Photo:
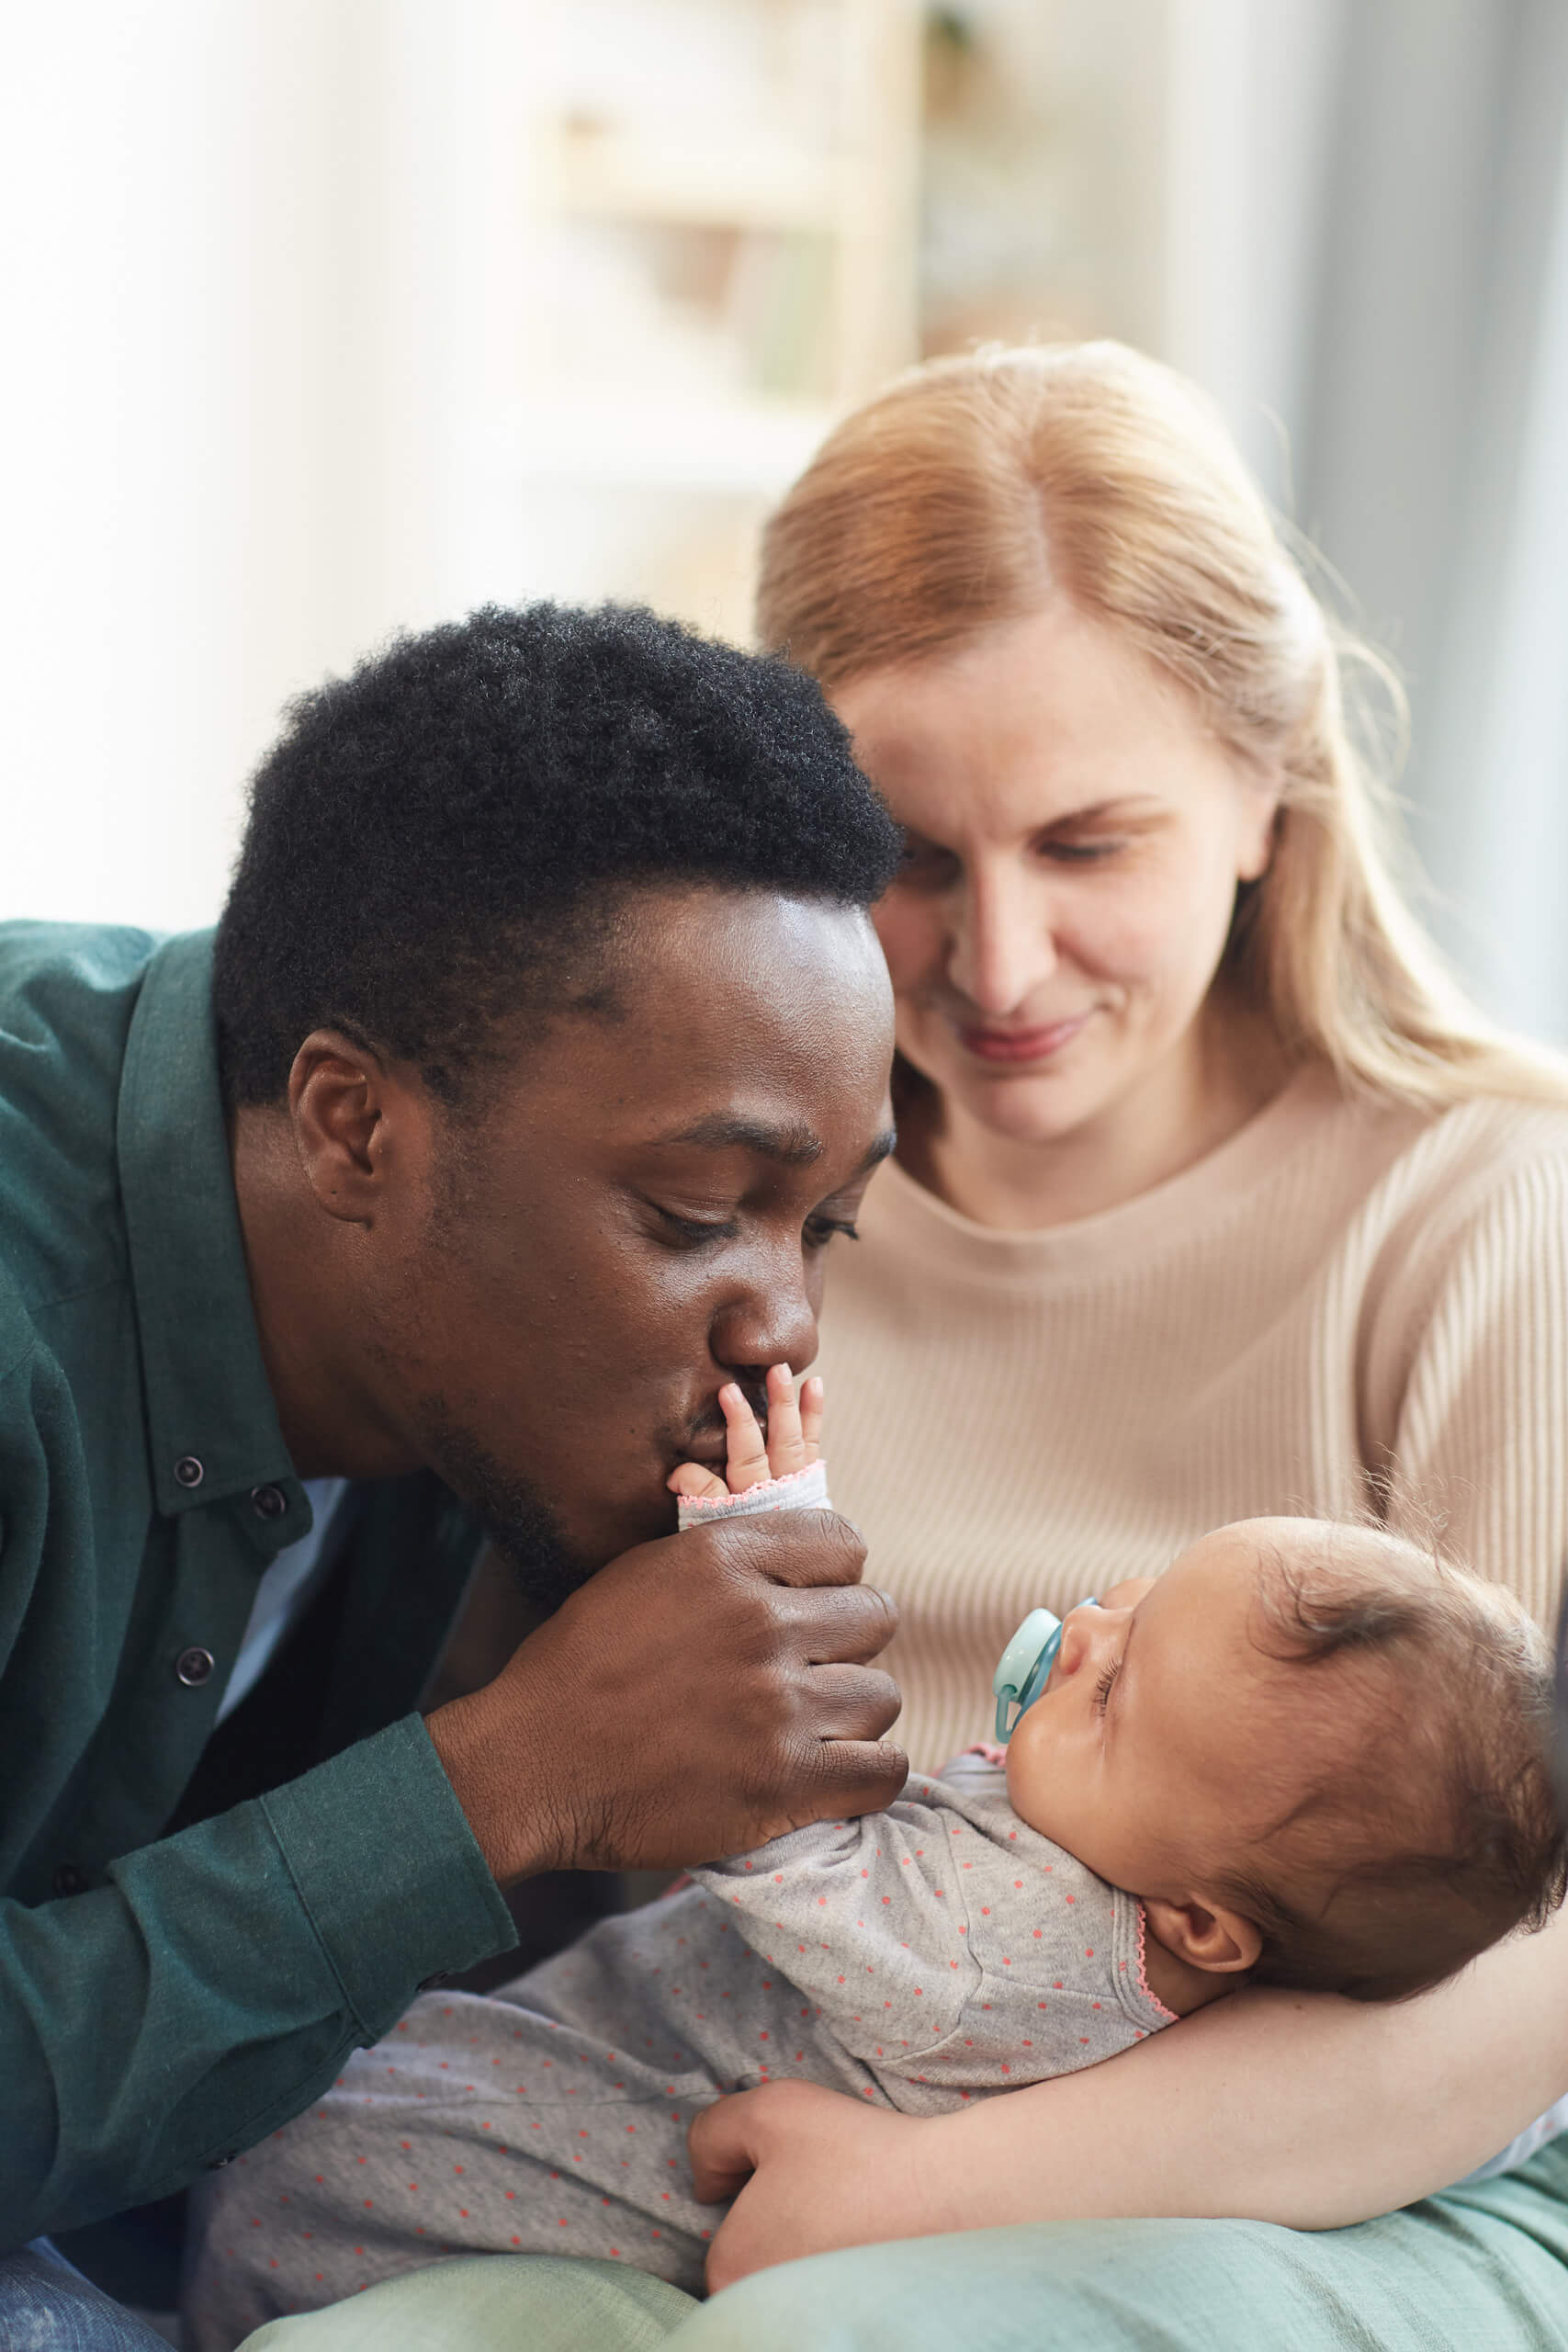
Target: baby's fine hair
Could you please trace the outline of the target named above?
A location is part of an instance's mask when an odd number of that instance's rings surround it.
[[[1311,1744],[1337,1752],[1258,1843],[1255,1860],[1229,1873],[1224,1897],[1261,1928],[1264,1945],[1251,1981],[1377,2001],[1406,1998],[1442,1981],[1516,1928],[1541,1928],[1568,1891],[1568,1845],[1554,1801],[1548,1759],[1553,1676],[1550,1645],[1511,1594],[1382,1529],[1325,1523],[1297,1558],[1270,1546],[1259,1588],[1258,1645],[1320,1686],[1303,1694],[1320,1712]]]

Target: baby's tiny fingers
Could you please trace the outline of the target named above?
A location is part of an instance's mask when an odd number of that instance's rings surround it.
[[[805,1467],[819,1459],[821,1436],[825,1413],[825,1385],[819,1376],[812,1375],[802,1384],[800,1398],[800,1416]]]
[[[772,1476],[767,1449],[758,1421],[739,1385],[730,1382],[719,1390],[718,1400],[726,1419],[728,1454],[726,1475],[728,1490],[735,1494],[767,1479]]]
[[[685,1463],[677,1466],[666,1482],[668,1490],[678,1497],[689,1499],[725,1497],[728,1491],[722,1478],[697,1464]]]
[[[790,1368],[787,1363],[772,1366],[767,1374],[768,1414],[767,1453],[773,1476],[788,1476],[806,1467],[808,1458],[803,1443],[801,1417]]]

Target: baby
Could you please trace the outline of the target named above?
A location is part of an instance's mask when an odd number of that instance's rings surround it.
[[[1509,1597],[1374,1529],[1274,1518],[1225,1527],[1194,1544],[1157,1579],[1125,1583],[1068,1614],[1049,1679],[1002,1748],[972,1749],[878,1815],[812,1826],[691,1876],[492,1996],[424,1994],[385,2041],[357,2053],[319,2104],[197,2192],[185,2322],[192,2352],[224,2352],[269,2316],[322,2304],[449,2253],[547,2251],[620,2257],[697,2292],[718,2210],[694,2200],[684,2143],[692,2115],[725,2091],[798,2076],[919,2116],[1100,2062],[1247,1981],[1393,2000],[1433,1984],[1518,1925],[1540,1926],[1562,1896],[1568,1866],[1543,1765],[1551,1663],[1541,1636]],[[688,1464],[671,1476],[683,1520],[824,1498],[820,1386],[773,1371],[765,1440],[738,1387],[721,1393],[730,1439],[728,1482]]]

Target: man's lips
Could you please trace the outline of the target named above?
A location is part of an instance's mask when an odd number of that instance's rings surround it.
[[[721,1470],[727,1465],[728,1445],[726,1434],[722,1431],[693,1437],[682,1447],[676,1462],[693,1462],[713,1470]]]
[[[1024,1029],[959,1025],[957,1034],[965,1050],[983,1060],[1001,1065],[1031,1062],[1049,1057],[1079,1034],[1092,1015],[1089,1011],[1058,1021]]]
[[[722,1425],[717,1430],[705,1430],[694,1432],[682,1444],[671,1467],[683,1462],[692,1462],[716,1471],[722,1471],[727,1467],[728,1456],[728,1430]],[[765,1437],[766,1433],[766,1415],[753,1403],[753,1410]]]

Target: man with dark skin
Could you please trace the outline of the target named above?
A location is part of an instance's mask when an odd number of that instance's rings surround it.
[[[299,1475],[389,1478],[429,1464],[505,1527],[517,1484],[547,1499],[563,1548],[578,1562],[612,1562],[556,1611],[488,1688],[432,1715],[429,1732],[494,1874],[502,1884],[551,1866],[678,1863],[760,1843],[805,1819],[867,1809],[902,1783],[904,1758],[879,1740],[898,1703],[888,1677],[867,1667],[893,1632],[891,1604],[856,1582],[864,1547],[841,1518],[789,1514],[670,1536],[665,1478],[679,1460],[724,1460],[718,1386],[734,1378],[755,1396],[771,1363],[811,1362],[829,1235],[851,1227],[870,1173],[890,1148],[890,998],[871,923],[857,912],[704,888],[637,893],[611,966],[619,1017],[570,1014],[518,1053],[469,1151],[457,1201],[448,1194],[446,1120],[414,1069],[382,1063],[328,1030],[302,1041],[285,1108],[241,1111],[233,1132],[235,1181],[265,1361]]]
[[[508,1949],[517,1933],[501,1891],[545,1870],[677,1865],[749,1848],[806,1820],[883,1806],[903,1785],[895,1685],[872,1662],[894,1630],[854,1530],[828,1511],[750,1519],[674,1535],[667,1476],[681,1460],[723,1460],[719,1387],[734,1379],[760,1408],[768,1366],[810,1363],[827,1250],[890,1147],[890,990],[866,910],[896,869],[900,841],[809,681],[637,614],[535,607],[408,639],[300,704],[258,777],[233,890],[216,936],[0,925],[0,2327],[114,2351],[156,2339],[61,2265],[48,2235],[165,2197],[295,2114],[430,1981]],[[481,1688],[420,1713],[484,1537],[543,1622]]]

